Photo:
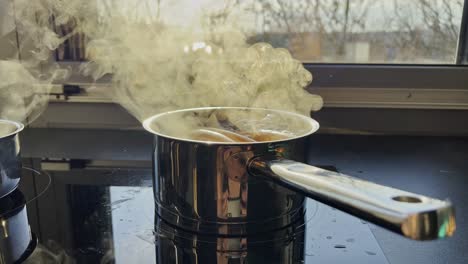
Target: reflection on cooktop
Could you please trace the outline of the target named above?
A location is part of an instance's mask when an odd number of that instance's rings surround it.
[[[40,243],[27,263],[35,263],[46,260],[50,263],[140,263],[168,264],[173,263],[372,263],[388,263],[366,223],[360,220],[312,200],[307,200],[304,221],[279,231],[252,237],[227,238],[197,235],[175,229],[155,217],[151,176],[151,171],[146,169],[75,169],[49,172],[52,179],[51,188],[34,203],[27,207],[32,230],[38,235]],[[34,179],[34,186],[41,186],[41,179]],[[26,191],[31,191],[30,184],[20,187]]]

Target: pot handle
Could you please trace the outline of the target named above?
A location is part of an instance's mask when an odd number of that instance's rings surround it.
[[[455,211],[450,201],[443,201],[408,192],[366,181],[301,163],[285,159],[271,160],[260,157],[252,159],[249,163],[249,170],[251,174],[264,176],[290,189],[301,193],[316,200],[358,217],[415,240],[428,240],[452,236],[455,230]]]

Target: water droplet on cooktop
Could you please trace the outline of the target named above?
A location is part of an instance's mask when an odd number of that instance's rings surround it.
[[[368,251],[364,251],[367,253],[365,254],[372,255],[376,255],[376,253],[374,252]]]
[[[329,239],[332,239],[332,236],[328,236],[325,238]]]

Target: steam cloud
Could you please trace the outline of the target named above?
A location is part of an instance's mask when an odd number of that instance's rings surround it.
[[[47,101],[47,96],[50,86],[48,85],[40,85],[38,80],[19,62],[15,61],[0,61],[0,100],[1,104],[0,109],[0,118],[22,122],[28,117],[33,120],[42,112],[46,105]]]
[[[166,6],[167,10],[173,9],[171,16],[150,11],[154,6],[154,1],[125,1],[29,0],[15,0],[16,15],[22,24],[22,33],[29,36],[35,44],[34,57],[38,60],[45,60],[51,50],[55,49],[68,37],[76,33],[86,34],[87,63],[83,66],[82,71],[96,80],[107,74],[112,74],[112,88],[104,91],[140,120],[157,113],[169,110],[208,106],[241,106],[271,108],[298,112],[306,115],[321,108],[322,100],[319,96],[310,94],[303,89],[312,81],[312,75],[284,49],[276,49],[265,43],[258,43],[251,46],[247,44],[246,37],[235,22],[237,17],[228,17],[224,22],[213,25],[206,24],[206,15],[217,11],[213,2],[202,8],[203,12],[196,13],[181,19],[177,14],[189,14],[182,9],[193,7],[190,1],[174,1]],[[49,28],[75,24],[75,30],[67,36],[61,38]],[[33,78],[23,78],[28,82],[33,82]],[[131,7],[128,2],[136,3]]]
[[[0,119],[4,119],[29,123],[35,120],[45,109],[47,105],[49,97],[48,96],[54,80],[64,79],[67,74],[67,70],[55,69],[49,69],[50,73],[46,75],[39,73],[33,69],[28,69],[26,63],[12,60],[0,60]]]
[[[16,22],[14,18],[13,2],[5,1],[0,4],[2,9],[2,19],[5,26],[0,31],[0,39],[3,43],[5,37],[13,32],[21,35],[23,40],[29,47],[23,59],[19,60],[20,56],[18,51],[0,61],[0,119],[4,119],[27,123],[34,121],[46,108],[48,100],[48,95],[52,86],[52,82],[65,79],[68,73],[67,70],[60,69],[52,63],[47,63],[51,51],[58,47],[61,42],[59,38],[52,40],[50,30],[44,27],[40,27],[36,22],[36,17],[31,13],[27,15],[22,13],[23,19],[21,22]],[[9,131],[3,131],[4,134]]]

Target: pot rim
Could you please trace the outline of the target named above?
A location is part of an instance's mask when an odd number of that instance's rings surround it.
[[[13,126],[17,128],[13,131],[4,135],[1,135],[0,133],[0,139],[8,138],[9,137],[17,134],[23,130],[24,129],[24,125],[21,123],[9,120],[4,119],[0,119],[0,126],[3,122],[3,124],[8,124]]]
[[[184,142],[208,145],[228,145],[232,146],[237,145],[250,145],[263,144],[283,142],[293,140],[299,139],[310,135],[316,132],[319,128],[319,123],[311,117],[288,111],[273,109],[264,108],[242,107],[201,107],[197,108],[191,108],[169,111],[157,114],[150,117],[146,119],[142,122],[143,128],[147,131],[153,134],[161,137]],[[188,139],[171,136],[166,134],[155,131],[151,126],[155,120],[164,116],[177,113],[198,111],[203,110],[203,111],[218,110],[222,110],[226,109],[239,110],[245,110],[266,111],[278,113],[296,117],[303,120],[310,125],[310,129],[305,133],[290,138],[277,140],[268,141],[250,142],[228,142],[206,141]]]

